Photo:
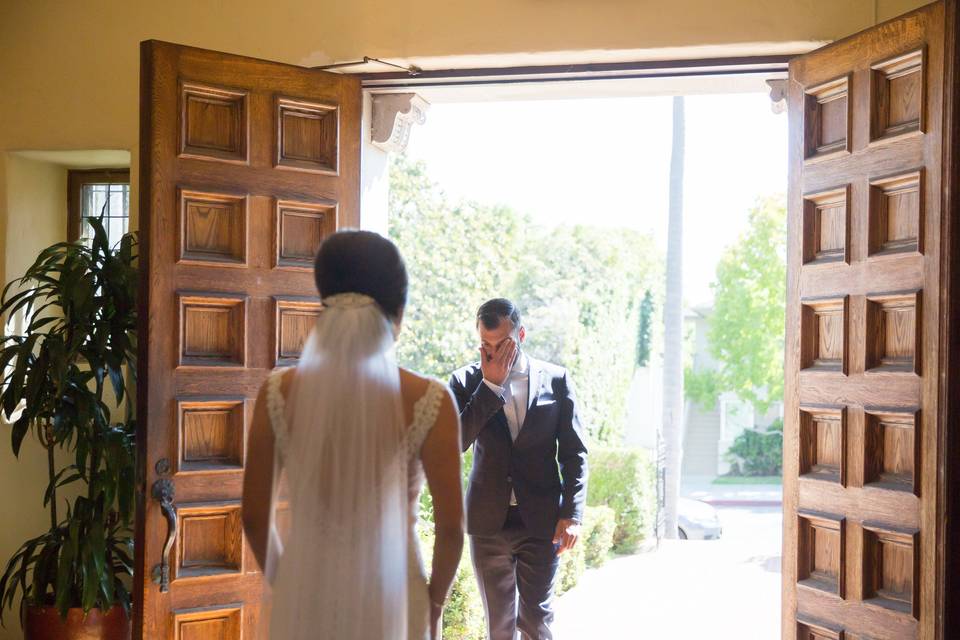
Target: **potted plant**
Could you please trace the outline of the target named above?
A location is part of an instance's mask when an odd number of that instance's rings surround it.
[[[23,277],[8,284],[0,300],[0,315],[7,319],[22,316],[25,330],[0,338],[0,373],[3,381],[0,408],[12,426],[12,449],[16,456],[29,433],[46,449],[49,481],[41,498],[51,517],[49,530],[25,542],[8,562],[0,580],[0,616],[17,601],[27,640],[98,638],[113,640],[130,638],[130,578],[133,572],[131,523],[134,509],[135,427],[131,393],[136,349],[137,297],[136,238],[128,234],[112,249],[101,220],[90,220],[94,238],[88,243],[60,243],[43,250]],[[124,413],[122,421],[113,418],[116,413]]]

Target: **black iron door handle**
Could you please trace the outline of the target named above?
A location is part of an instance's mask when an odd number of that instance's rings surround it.
[[[161,478],[152,485],[152,497],[159,502],[163,514],[167,522],[167,537],[163,549],[161,563],[155,566],[152,573],[153,581],[159,585],[161,593],[169,591],[170,573],[170,557],[177,530],[178,520],[175,502],[175,493],[173,481],[167,478]]]

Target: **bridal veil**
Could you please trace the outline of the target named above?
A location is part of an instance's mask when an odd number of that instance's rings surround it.
[[[371,297],[347,293],[325,298],[323,309],[304,349],[286,402],[287,442],[278,442],[274,478],[285,477],[286,495],[282,500],[275,481],[269,545],[265,572],[272,585],[270,633],[271,640],[329,639],[371,639],[404,640],[407,632],[408,509],[404,419],[400,391],[400,378],[394,351],[394,327]],[[288,527],[278,526],[283,505],[289,504]]]

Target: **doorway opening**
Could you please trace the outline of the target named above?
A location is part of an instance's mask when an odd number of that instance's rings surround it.
[[[411,297],[398,350],[403,365],[445,380],[453,370],[476,359],[474,311],[486,298],[512,297],[523,312],[528,354],[566,367],[573,378],[591,442],[589,504],[579,548],[563,559],[558,578],[556,638],[648,636],[652,637],[779,636],[782,503],[783,334],[785,297],[787,122],[769,98],[768,74],[732,79],[658,79],[547,86],[418,91],[431,105],[425,124],[415,129],[405,152],[389,160],[389,204],[382,228],[404,251],[411,277]],[[665,276],[667,268],[672,154],[677,152],[673,115],[676,95],[682,96],[683,334],[684,401],[678,540],[664,535],[666,447],[662,436]],[[483,614],[469,559],[465,557],[445,619],[445,638],[483,638]]]

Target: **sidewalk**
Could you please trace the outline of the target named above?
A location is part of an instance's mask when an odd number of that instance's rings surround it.
[[[681,488],[681,496],[702,501],[718,506],[780,506],[782,502],[782,485],[768,484],[755,484],[743,485],[727,484],[721,485],[713,484],[714,477],[688,477],[682,479]]]
[[[557,599],[554,637],[558,640],[706,640],[771,640],[780,637],[780,564],[782,518],[778,507],[718,507],[725,534],[718,540],[704,541],[663,540],[658,549],[632,556],[615,557],[602,567],[588,570],[574,588]]]

